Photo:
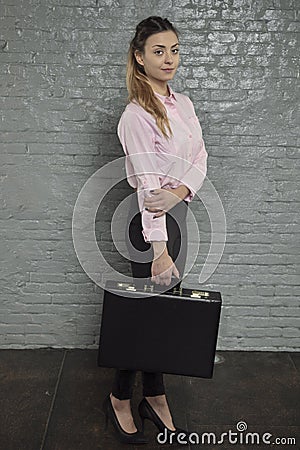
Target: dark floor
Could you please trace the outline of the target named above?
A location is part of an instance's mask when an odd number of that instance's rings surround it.
[[[114,369],[99,368],[96,364],[96,350],[39,349],[35,350],[0,350],[0,450],[92,450],[96,449],[111,450],[126,448],[140,448],[235,449],[271,448],[264,444],[245,443],[245,433],[257,433],[260,441],[264,433],[271,433],[270,442],[283,437],[296,438],[296,445],[287,445],[283,439],[276,449],[300,448],[299,419],[299,385],[300,353],[250,352],[217,352],[225,360],[215,366],[213,379],[204,379],[164,374],[168,402],[176,425],[197,432],[200,444],[204,432],[215,433],[217,443],[206,444],[161,445],[156,442],[156,429],[151,422],[145,421],[145,433],[149,440],[149,444],[138,446],[119,444],[109,423],[108,431],[104,431],[104,416],[101,410],[102,399],[110,391]],[[136,407],[142,396],[141,377],[138,371],[132,404],[133,413],[138,428],[141,424]],[[246,422],[248,431],[238,432],[239,443],[233,444],[225,437],[222,443],[218,443],[222,433],[237,432],[236,424],[240,421]]]

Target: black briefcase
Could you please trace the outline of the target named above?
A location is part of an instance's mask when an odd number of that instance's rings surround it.
[[[166,373],[208,378],[213,376],[214,362],[222,300],[219,292],[196,290],[175,287],[169,291],[164,285],[165,292],[161,292],[162,287],[156,284],[145,285],[143,289],[138,289],[135,284],[107,281],[105,286],[103,304],[98,355],[98,366]]]

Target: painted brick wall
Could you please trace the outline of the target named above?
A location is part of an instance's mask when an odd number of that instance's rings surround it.
[[[144,2],[135,0],[1,0],[0,5],[0,29],[1,189],[0,225],[1,229],[0,332],[0,348],[28,348],[46,346],[93,348],[97,346],[102,305],[102,290],[85,273],[77,260],[72,241],[71,221],[75,201],[86,180],[99,168],[123,154],[116,136],[116,125],[126,103],[125,72],[126,52],[136,24],[145,17],[155,14],[170,18],[181,32],[181,65],[172,88],[190,95],[201,123],[208,153],[208,176],[216,188],[223,203],[227,221],[226,247],[219,266],[203,288],[222,291],[224,302],[218,349],[290,350],[299,348],[299,168],[299,118],[296,114],[299,85],[298,48],[299,19],[296,0],[173,0]],[[125,181],[113,190],[101,207],[96,226],[99,245],[111,263],[125,272],[129,270],[128,261],[120,258],[112,243],[109,231],[110,217],[119,200],[132,192]],[[200,252],[195,265],[184,283],[186,287],[194,287],[209,248],[210,236],[209,218],[201,202],[195,200],[191,206],[199,223],[201,242]]]

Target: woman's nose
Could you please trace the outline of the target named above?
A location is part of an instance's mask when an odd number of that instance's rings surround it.
[[[173,58],[171,53],[167,52],[165,54],[165,62],[167,63],[171,63],[173,62]]]

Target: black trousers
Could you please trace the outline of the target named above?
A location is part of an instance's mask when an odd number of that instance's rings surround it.
[[[132,276],[135,278],[148,278],[151,284],[151,267],[153,259],[152,245],[144,240],[142,233],[142,223],[136,194],[133,194],[127,221],[127,226],[128,232],[125,237],[129,253],[131,257],[131,262]],[[168,239],[167,246],[169,255],[171,256],[182,278],[183,275],[187,252],[187,234],[186,219],[188,202],[181,201],[166,213],[166,223],[168,235]],[[116,369],[112,389],[112,394],[117,398],[121,400],[132,398],[133,390],[133,386],[135,381],[136,371],[132,370]],[[162,373],[142,371],[143,396],[153,396],[165,394],[165,387]],[[143,258],[139,255],[138,261],[136,261],[136,255],[130,244],[140,252],[146,252],[152,254],[151,258],[147,257],[147,262],[143,262]],[[181,281],[177,281],[174,286],[180,287]]]

